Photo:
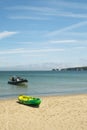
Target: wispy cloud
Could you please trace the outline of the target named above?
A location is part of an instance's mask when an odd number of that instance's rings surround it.
[[[19,5],[15,6],[8,7],[5,9],[12,10],[26,10],[39,11],[43,11],[41,12],[47,11],[51,11],[52,9],[52,7],[58,7],[60,9],[61,8],[65,9],[63,8],[67,8],[70,9],[68,8],[75,9],[81,9],[86,10],[87,9],[87,5],[86,2],[82,1],[84,2],[78,2],[80,3],[72,1],[71,1],[57,0],[59,1],[56,0],[52,1],[45,1],[45,5],[49,5],[45,7],[44,6],[40,7],[42,6],[33,6],[23,5],[17,6]],[[50,5],[51,8],[49,8]]]
[[[14,6],[8,7],[5,9],[10,10],[21,10],[25,11],[23,10],[27,11],[25,10],[29,11],[27,10],[32,11],[34,11],[37,12],[35,11],[40,12],[52,12],[56,10],[53,8],[48,7],[44,7],[38,6],[39,7],[35,6],[24,6],[20,5],[22,6]]]
[[[71,31],[72,32],[68,31],[67,30],[66,35],[70,36],[68,35],[75,36],[87,36],[87,32],[83,32],[77,31],[79,32]]]
[[[33,50],[28,51],[31,52],[48,52],[46,53],[50,52],[63,51],[65,50],[63,49],[58,48],[60,49],[52,49],[48,48],[50,49],[45,49]]]
[[[29,41],[28,43],[28,41],[26,42],[27,41],[23,42],[19,41],[21,42],[17,42],[17,44],[23,44],[26,45],[34,43]]]
[[[24,49],[23,48],[19,48],[17,49],[13,49],[0,51],[0,54],[6,54],[4,55],[9,54],[19,54],[24,52]]]
[[[51,43],[57,43],[55,44],[60,43],[76,43],[78,41],[76,40],[52,40],[48,42]]]
[[[82,18],[83,19],[87,18],[87,14],[83,13],[78,14],[80,13],[74,13],[69,11],[69,12],[57,10],[56,11],[54,10],[49,9],[52,11],[47,10],[49,11],[46,11],[46,10],[42,12],[41,10],[39,13],[35,12],[35,15],[33,12],[32,16],[30,16],[26,15],[28,16],[18,15],[13,16],[12,14],[12,16],[8,16],[8,18],[13,19],[25,19],[38,20],[49,20],[52,18],[49,17],[48,19],[47,16],[53,16],[60,17],[58,16],[63,17],[77,18],[75,19],[79,18]],[[36,18],[36,13],[38,15]],[[42,18],[42,16],[43,16],[43,17]]]
[[[3,31],[5,32],[0,32],[0,39],[1,39],[14,35],[18,33],[19,32],[15,32]]]
[[[85,45],[86,48],[87,40],[82,40],[78,39],[76,40],[52,40],[47,43],[52,44],[76,44]],[[82,46],[79,48],[84,48]]]
[[[75,29],[80,27],[83,26],[87,25],[87,21],[82,21],[84,22],[80,22],[66,27],[52,32],[49,32],[47,35],[49,36],[56,35],[63,32]]]
[[[66,17],[77,18],[87,18],[87,14],[81,14],[69,12],[61,11],[59,11],[59,12],[51,14],[45,14],[47,15],[60,16]]]
[[[39,17],[30,16],[32,17],[28,16],[22,16],[24,15],[20,16],[9,16],[10,19],[19,19],[32,20],[48,20],[48,18],[37,16]]]
[[[86,10],[87,8],[87,4],[85,2],[81,2],[77,3],[79,2],[66,1],[58,1],[60,2],[56,2],[56,6],[57,5],[67,8],[80,9]]]
[[[22,48],[17,48],[19,49],[14,49],[2,51],[0,51],[0,54],[6,54],[4,55],[9,54],[21,54],[34,53],[41,53],[48,52],[46,53],[50,52],[54,52],[63,51],[65,50],[60,48],[58,49],[49,49],[51,48],[47,49],[40,49],[30,50]]]
[[[79,4],[79,6],[77,3],[71,2],[67,2],[61,1],[63,2],[56,2],[56,5],[52,4],[54,5],[51,7],[43,6],[45,7],[41,6],[43,7],[39,6],[38,7],[34,6],[24,6],[20,5],[20,6],[7,7],[6,9],[8,10],[17,11],[21,10],[22,11],[30,11],[30,12],[32,11],[33,16],[32,16],[33,17],[28,16],[12,16],[8,18],[15,19],[27,19],[38,20],[36,19],[40,20],[39,19],[38,17],[34,18],[33,15],[34,16],[37,14],[37,15],[54,16],[68,17],[79,18],[87,18],[87,14],[83,13],[84,12],[77,13],[77,10],[74,10],[79,8],[84,9],[84,6],[86,10],[87,9],[87,5],[83,4]],[[74,11],[72,12],[71,12],[70,8],[71,10],[73,7]],[[67,7],[69,11],[67,13]]]
[[[79,47],[75,47],[75,49],[87,49],[85,46],[77,46]]]

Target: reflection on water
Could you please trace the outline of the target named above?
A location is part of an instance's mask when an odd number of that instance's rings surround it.
[[[16,85],[18,87],[24,87],[25,88],[26,87],[27,89],[28,85],[27,83],[21,83]]]

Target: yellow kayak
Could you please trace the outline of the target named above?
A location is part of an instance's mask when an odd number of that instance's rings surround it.
[[[41,99],[39,98],[29,96],[25,95],[19,95],[18,97],[19,103],[21,103],[26,105],[30,105],[39,106],[41,102]]]

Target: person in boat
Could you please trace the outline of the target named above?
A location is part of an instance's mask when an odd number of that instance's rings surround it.
[[[19,81],[20,81],[20,77],[17,77],[16,80]]]
[[[11,79],[11,81],[17,81],[17,79],[14,75]]]
[[[10,80],[13,82],[15,81],[18,82],[20,81],[24,81],[24,79],[19,77],[13,76],[12,76]]]
[[[13,76],[11,80],[14,81],[15,81],[15,78]]]

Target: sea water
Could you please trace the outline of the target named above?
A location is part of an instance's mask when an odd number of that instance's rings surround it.
[[[77,94],[86,94],[87,92],[87,71],[0,71],[0,98],[8,98],[17,97],[19,95],[24,94],[34,96],[39,96],[60,95]],[[20,85],[14,85],[8,84],[8,81],[11,76],[18,76],[24,78],[26,78],[28,81],[28,83]]]

